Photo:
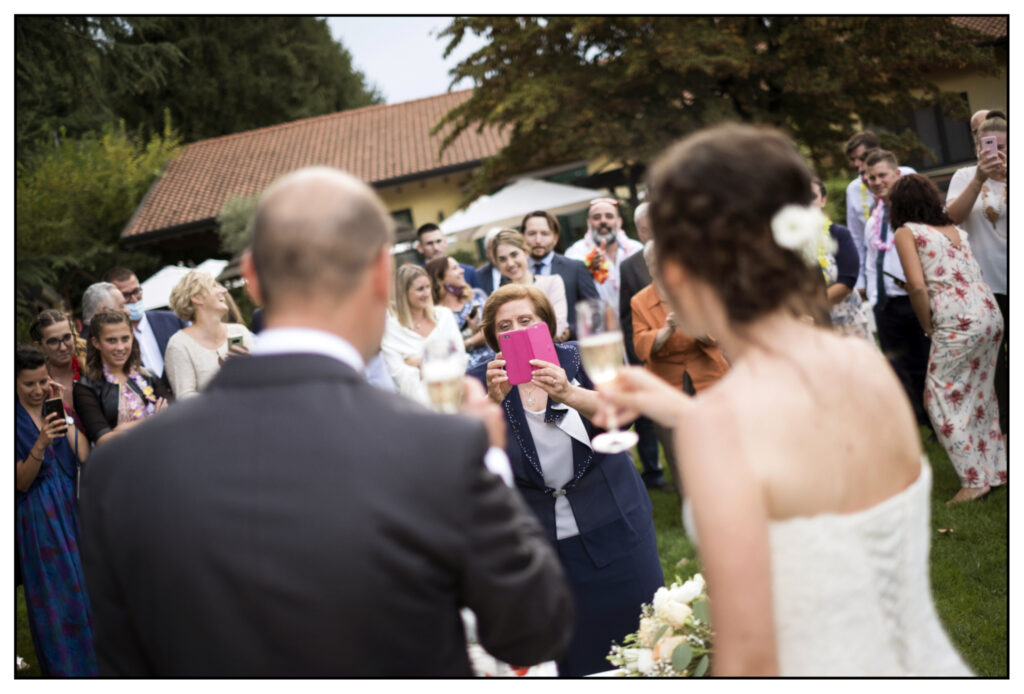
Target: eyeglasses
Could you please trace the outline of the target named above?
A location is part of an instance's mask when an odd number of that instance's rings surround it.
[[[59,338],[55,337],[45,340],[44,344],[49,348],[54,349],[63,344],[71,344],[73,340],[73,335],[69,332]]]
[[[142,290],[140,285],[130,292],[121,292],[125,300],[130,303],[130,302],[139,300],[142,296]]]

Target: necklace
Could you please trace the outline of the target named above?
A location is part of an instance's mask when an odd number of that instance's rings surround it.
[[[534,386],[530,391],[526,400],[526,404],[528,407],[533,405],[534,401],[534,396],[537,386]]]
[[[988,181],[982,187],[981,198],[984,216],[986,217],[995,229],[998,221],[1004,210],[1008,197],[1008,186],[1004,184],[1002,194],[994,207],[989,205],[987,201],[990,191]]]
[[[884,206],[880,201],[876,206],[871,219],[875,222],[870,240],[872,245],[879,251],[885,252],[893,248],[894,242],[891,238],[889,241],[881,241],[882,218],[884,215]]]

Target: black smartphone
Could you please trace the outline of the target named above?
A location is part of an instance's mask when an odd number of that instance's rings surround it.
[[[244,345],[244,337],[241,335],[234,336],[228,336],[228,347],[229,349],[234,346],[238,346],[240,347]]]
[[[475,319],[477,315],[479,307],[479,305],[473,307],[469,314],[468,313],[467,319]]]
[[[44,421],[49,418],[50,415],[55,413],[58,414],[61,421],[65,418],[63,406],[63,402],[61,398],[53,398],[45,400],[43,414]]]

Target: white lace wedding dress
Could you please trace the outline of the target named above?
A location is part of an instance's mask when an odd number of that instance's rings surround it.
[[[929,567],[931,468],[924,460],[920,477],[905,490],[866,510],[848,514],[825,514],[770,522],[770,533],[774,613],[779,671],[782,676],[972,676],[940,624],[930,590]],[[691,538],[696,537],[688,502],[683,507],[684,523]]]

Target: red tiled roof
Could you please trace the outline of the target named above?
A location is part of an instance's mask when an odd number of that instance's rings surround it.
[[[343,169],[371,184],[474,162],[495,154],[506,144],[509,137],[490,127],[477,134],[475,128],[468,129],[439,157],[438,152],[444,134],[430,136],[430,129],[451,109],[470,97],[471,89],[392,105],[378,105],[330,114],[191,143],[167,167],[149,191],[122,233],[124,239],[216,217],[229,197],[256,195],[282,174],[309,165],[326,165]]]
[[[988,35],[994,38],[1003,38],[1008,36],[1008,16],[990,16],[968,17],[964,16],[952,17],[951,20],[954,24],[975,30]]]

